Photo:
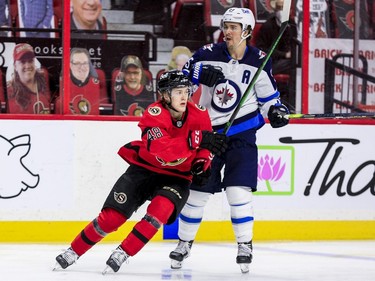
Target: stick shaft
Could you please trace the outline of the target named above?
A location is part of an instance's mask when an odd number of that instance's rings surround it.
[[[333,113],[313,114],[293,114],[285,115],[284,118],[289,119],[357,119],[370,118],[375,119],[375,112],[373,113],[369,112],[365,112],[363,113]]]

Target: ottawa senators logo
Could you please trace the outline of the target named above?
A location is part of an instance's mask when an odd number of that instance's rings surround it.
[[[89,101],[82,95],[76,95],[78,96],[74,97],[70,104],[70,109],[73,114],[77,114],[86,115],[90,113],[91,109],[91,105]]]
[[[227,9],[228,8],[233,7],[233,6],[235,2],[234,0],[217,0],[218,3],[223,7]]]
[[[149,114],[153,116],[157,116],[161,114],[161,108],[157,106],[153,107],[149,107],[148,110]]]
[[[204,106],[197,104],[195,104],[195,105],[198,109],[202,111],[206,111],[206,108]]]
[[[114,198],[116,202],[120,204],[124,204],[127,200],[127,195],[125,193],[121,192],[120,193],[114,192]]]
[[[164,166],[177,166],[181,164],[186,161],[187,158],[181,158],[170,162],[166,162],[162,159],[158,157],[156,157],[157,161],[161,163],[163,167]]]

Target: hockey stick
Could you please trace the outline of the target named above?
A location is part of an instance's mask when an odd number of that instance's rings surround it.
[[[375,112],[373,113],[369,112],[365,112],[363,113],[333,113],[313,114],[294,114],[284,115],[283,117],[287,119],[325,119],[323,118],[330,119],[365,119],[363,118],[371,119],[375,119]]]
[[[245,92],[243,96],[242,96],[238,105],[235,109],[231,116],[229,120],[226,124],[223,133],[226,135],[232,125],[239,111],[255,84],[261,72],[264,68],[269,59],[280,40],[282,36],[288,25],[290,10],[291,4],[291,0],[285,0],[284,3],[282,13],[282,20],[280,32],[274,41],[269,51],[261,65],[256,72]]]

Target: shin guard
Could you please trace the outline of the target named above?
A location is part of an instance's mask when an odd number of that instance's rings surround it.
[[[151,202],[148,207],[146,215],[142,219],[141,221],[136,224],[131,232],[121,244],[121,246],[128,255],[133,256],[141,250],[157,232],[160,227],[167,222],[174,209],[173,203],[168,199],[162,196],[156,196]]]
[[[236,186],[231,186],[226,189],[227,200],[230,206],[231,220],[234,232],[236,237],[236,241],[240,243],[243,242],[248,242],[252,240],[253,236],[253,227],[254,219],[252,198],[252,194],[251,189],[246,187]]]
[[[99,215],[99,216],[89,223],[73,241],[71,244],[71,246],[76,253],[80,256],[86,252],[97,243],[104,238],[107,234],[117,230],[127,219],[120,213],[113,209],[105,208]]]

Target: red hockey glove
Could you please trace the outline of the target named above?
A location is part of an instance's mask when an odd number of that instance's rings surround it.
[[[194,175],[199,175],[206,171],[210,167],[211,161],[204,159],[196,159],[193,163],[191,169],[191,173]]]

